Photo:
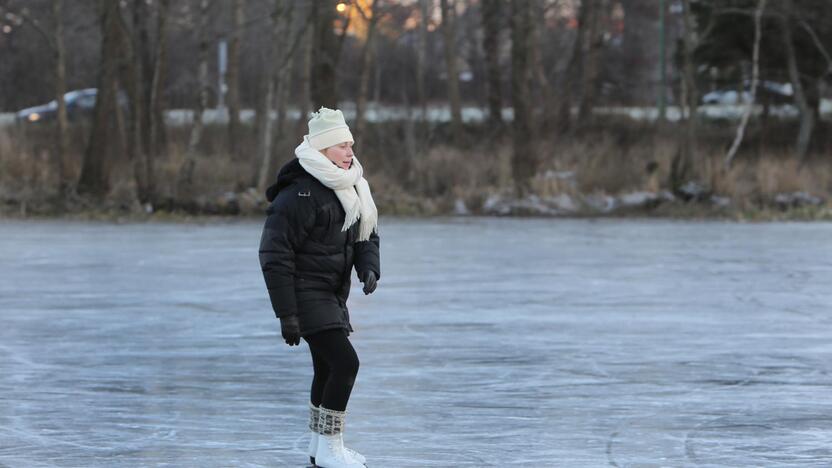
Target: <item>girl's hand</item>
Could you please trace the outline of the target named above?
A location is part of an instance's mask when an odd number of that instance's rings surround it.
[[[363,291],[366,295],[370,294],[374,292],[377,286],[377,279],[375,273],[372,271],[367,271],[362,274],[360,280],[364,284]]]
[[[281,317],[280,320],[282,337],[289,346],[299,345],[300,339],[300,329],[297,315],[290,315],[292,316]]]

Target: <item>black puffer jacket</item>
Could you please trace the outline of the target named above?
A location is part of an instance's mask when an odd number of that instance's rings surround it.
[[[327,329],[342,328],[353,332],[346,303],[350,291],[351,271],[354,266],[360,277],[363,272],[370,270],[380,279],[379,238],[374,232],[368,241],[356,242],[359,223],[355,223],[346,231],[341,232],[345,217],[345,212],[334,191],[326,187],[302,168],[296,158],[279,170],[277,182],[267,190],[266,195],[271,204],[267,211],[267,217],[261,238],[259,258],[273,308],[277,317],[297,315],[302,337]]]

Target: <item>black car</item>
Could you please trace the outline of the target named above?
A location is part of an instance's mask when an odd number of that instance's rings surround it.
[[[88,117],[92,115],[95,107],[97,92],[95,87],[67,92],[64,96],[67,112],[67,116],[70,121],[83,117]],[[56,99],[46,104],[28,108],[19,111],[16,115],[17,121],[21,123],[34,123],[48,121],[56,119],[58,106]],[[121,91],[118,98],[119,106],[125,106],[127,102],[127,96]]]

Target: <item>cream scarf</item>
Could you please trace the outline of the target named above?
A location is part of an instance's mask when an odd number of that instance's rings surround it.
[[[295,153],[302,167],[324,185],[333,190],[344,208],[346,215],[342,231],[349,229],[356,221],[360,220],[358,241],[368,240],[373,230],[377,232],[378,214],[368,183],[363,176],[363,168],[357,157],[353,156],[351,169],[345,170],[337,166],[319,151],[315,149],[309,144],[308,137],[304,136],[303,142],[295,149]]]

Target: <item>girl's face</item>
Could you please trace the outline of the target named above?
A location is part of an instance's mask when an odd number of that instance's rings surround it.
[[[354,154],[352,149],[353,142],[345,142],[326,148],[322,152],[325,156],[336,165],[344,170],[348,170],[352,163],[352,159]]]

